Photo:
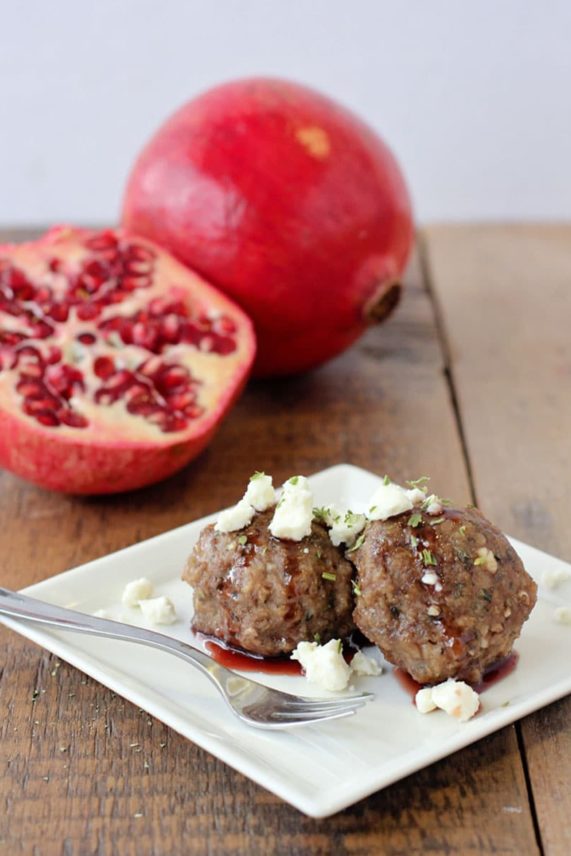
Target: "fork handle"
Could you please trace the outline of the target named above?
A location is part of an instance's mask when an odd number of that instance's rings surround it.
[[[90,615],[55,605],[0,587],[0,613],[5,615],[71,631],[109,638],[139,643],[170,652],[190,662],[197,667],[218,685],[219,679],[228,670],[213,661],[208,655],[184,642],[158,632],[112,620]]]

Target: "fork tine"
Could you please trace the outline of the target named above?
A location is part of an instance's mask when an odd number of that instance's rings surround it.
[[[333,710],[339,707],[343,707],[348,705],[361,706],[374,697],[372,694],[366,693],[361,695],[328,699],[319,698],[291,697],[291,699],[283,699],[285,700],[281,703],[289,708],[309,711],[330,709]]]
[[[305,708],[293,709],[295,708],[277,710],[273,717],[274,721],[279,716],[280,720],[289,721],[297,720],[301,721],[320,720],[332,717],[351,714],[363,706],[364,703],[356,705],[351,705],[339,706],[333,709],[329,708],[308,710]]]

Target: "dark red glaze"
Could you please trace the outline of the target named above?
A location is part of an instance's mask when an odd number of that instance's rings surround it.
[[[487,670],[482,681],[476,684],[468,682],[479,695],[503,679],[509,676],[515,669],[519,660],[519,654],[514,651],[508,657],[504,658]],[[424,685],[416,681],[405,671],[397,667],[394,669],[393,674],[403,689],[411,696],[413,703],[417,692],[425,686],[431,686],[428,684]]]
[[[237,671],[255,671],[268,674],[300,675],[303,673],[300,663],[286,656],[280,657],[267,657],[251,654],[241,649],[230,646],[217,639],[198,633],[194,634],[202,641],[206,651],[215,661],[224,666]],[[343,655],[346,662],[350,663],[357,650],[352,636],[345,641]]]
[[[396,281],[402,273],[412,241],[411,207],[404,179],[390,150],[372,129],[337,103],[304,86],[281,80],[263,78],[237,81],[214,88],[183,106],[160,128],[141,153],[131,173],[124,200],[123,223],[130,232],[151,238],[207,277],[240,304],[254,321],[259,345],[255,372],[266,377],[305,370],[339,353],[353,342],[371,321],[383,320],[399,300],[400,287]]]

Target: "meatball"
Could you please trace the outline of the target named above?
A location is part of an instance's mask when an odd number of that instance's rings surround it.
[[[451,677],[477,683],[492,665],[508,655],[536,601],[536,584],[526,572],[520,559],[503,534],[474,507],[464,510],[446,510],[437,518],[416,509],[385,521],[369,521],[360,547],[350,555],[357,568],[355,623],[364,635],[379,647],[389,661],[405,670],[419,683],[437,683]]]
[[[212,635],[228,643],[258,655],[273,656],[291,653],[300,641],[313,641],[315,637],[322,642],[348,636],[353,629],[352,566],[332,544],[326,528],[319,522],[313,521],[311,535],[298,542],[274,538],[267,528],[275,512],[272,508],[255,516],[251,523],[240,531],[220,533],[211,525],[203,530],[183,572],[183,577],[194,589],[194,607],[193,630]]]

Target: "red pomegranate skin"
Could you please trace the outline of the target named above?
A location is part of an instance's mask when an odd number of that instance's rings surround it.
[[[131,174],[124,199],[123,224],[127,230],[150,238],[207,278],[235,300],[253,319],[259,344],[254,373],[260,377],[300,372],[322,363],[350,346],[372,321],[384,319],[397,302],[401,287],[396,285],[406,263],[412,242],[412,217],[408,192],[397,162],[381,138],[352,113],[326,97],[298,84],[276,79],[241,80],[216,87],[184,105],[157,132],[139,156]]]

